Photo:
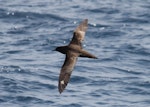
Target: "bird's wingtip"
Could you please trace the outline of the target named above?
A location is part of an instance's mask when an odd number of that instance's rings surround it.
[[[95,59],[100,59],[97,57],[95,57]]]
[[[84,22],[87,23],[88,23],[88,19],[84,19]]]
[[[83,20],[88,21],[87,17],[86,19]]]
[[[63,91],[59,91],[60,95],[62,92]]]

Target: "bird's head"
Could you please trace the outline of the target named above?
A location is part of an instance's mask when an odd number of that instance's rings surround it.
[[[57,47],[53,50],[56,51],[57,51],[61,53],[66,54],[68,48],[66,47],[68,46],[59,46],[61,47]]]
[[[60,51],[60,47],[56,47],[53,51]]]

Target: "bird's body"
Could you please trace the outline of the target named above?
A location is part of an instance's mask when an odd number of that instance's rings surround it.
[[[61,47],[57,47],[56,50],[63,54],[67,54],[67,51],[70,50],[76,52],[80,53],[79,54],[79,57],[94,58],[98,58],[93,55],[89,53],[81,48],[81,49],[75,46],[59,46]]]
[[[59,78],[58,88],[60,93],[64,90],[68,83],[70,79],[70,77],[75,65],[78,58],[79,57],[96,58],[94,59],[98,58],[93,55],[84,50],[83,50],[82,46],[82,42],[84,39],[85,33],[87,29],[88,24],[88,20],[86,18],[75,30],[73,36],[73,37],[70,43],[68,44],[70,45],[65,46],[61,46],[56,48],[56,51],[59,51],[61,53],[66,55],[66,56],[63,66],[62,66]]]

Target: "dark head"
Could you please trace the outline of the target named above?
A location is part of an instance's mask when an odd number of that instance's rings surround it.
[[[57,47],[52,51],[59,51],[59,47]]]
[[[66,46],[61,46],[59,47],[55,47],[57,48],[53,51],[57,51],[61,53],[66,54],[66,53],[68,49],[68,47]]]

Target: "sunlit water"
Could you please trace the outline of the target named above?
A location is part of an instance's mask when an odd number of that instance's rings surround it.
[[[0,0],[0,107],[80,107],[150,107],[150,0],[93,0],[68,0],[70,1],[62,0],[14,0]],[[57,88],[58,82],[58,78],[60,70],[66,56],[52,50],[57,46],[67,45],[72,37],[72,32],[81,21],[86,18],[89,18],[89,25],[83,45],[86,50],[96,55],[99,59],[78,58],[78,61],[72,74],[71,79],[65,91],[60,95]]]

